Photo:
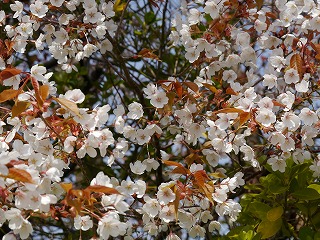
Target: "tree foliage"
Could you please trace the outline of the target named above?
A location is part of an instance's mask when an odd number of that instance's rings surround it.
[[[320,6],[312,0],[198,0],[194,1],[144,0],[32,0],[18,1],[4,0],[0,5],[0,220],[2,239],[192,239],[318,239],[320,227],[320,204],[319,115]]]

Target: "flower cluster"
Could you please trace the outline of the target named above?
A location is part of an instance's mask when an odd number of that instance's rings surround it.
[[[217,120],[211,123],[210,127],[218,127],[219,130],[223,130],[223,134],[214,131],[219,137],[212,140],[215,150],[227,153],[240,151],[245,155],[244,160],[251,162],[253,166],[258,166],[253,149],[244,140],[258,127],[262,130],[267,140],[266,144],[275,149],[274,153],[268,161],[274,171],[284,172],[287,158],[293,156],[295,163],[301,163],[311,158],[309,150],[315,144],[313,140],[319,133],[318,125],[320,113],[318,109],[311,110],[308,102],[303,99],[317,87],[316,76],[316,61],[313,56],[318,52],[316,47],[317,39],[310,38],[310,31],[317,31],[316,20],[318,13],[318,6],[312,1],[299,2],[295,1],[276,1],[276,6],[279,11],[278,17],[273,14],[267,6],[257,10],[256,6],[249,2],[234,6],[226,1],[205,1],[204,7],[201,11],[196,4],[182,7],[182,12],[186,14],[187,18],[177,14],[173,22],[175,29],[170,35],[175,45],[182,44],[186,50],[185,56],[189,61],[202,68],[196,82],[200,88],[205,84],[209,84],[215,87],[218,81],[233,92],[228,100],[228,109],[218,110]],[[250,122],[243,136],[224,132],[237,121],[244,130],[246,121]],[[232,10],[232,18],[242,18],[244,11],[248,14],[246,26],[231,25],[229,18]],[[263,57],[267,60],[262,73],[259,68],[259,60]],[[208,24],[212,24],[204,31],[194,31]],[[244,68],[246,68],[245,76],[239,76]],[[267,89],[267,96],[263,90]],[[274,88],[279,90],[276,94]],[[212,22],[208,21],[209,15]],[[220,28],[223,23],[225,28]],[[233,147],[232,143],[239,146]],[[277,17],[277,21],[272,20]],[[297,155],[300,159],[296,160]]]
[[[32,218],[71,218],[74,229],[82,231],[93,229],[101,239],[122,236],[127,240],[150,236],[164,236],[168,239],[180,239],[178,235],[187,232],[193,238],[204,238],[207,232],[220,232],[220,221],[235,222],[242,209],[236,192],[245,185],[248,172],[257,172],[263,168],[281,174],[287,171],[287,165],[305,165],[315,179],[320,176],[320,161],[317,155],[320,111],[313,100],[318,96],[318,74],[320,47],[316,36],[319,32],[319,5],[312,0],[298,1],[275,1],[273,12],[267,1],[262,7],[250,1],[213,0],[189,2],[183,1],[180,10],[172,21],[173,29],[170,35],[173,47],[184,49],[188,64],[198,70],[195,79],[186,80],[177,75],[145,85],[141,90],[147,104],[133,100],[126,105],[122,103],[102,105],[92,109],[81,107],[87,96],[78,88],[58,95],[56,85],[46,67],[37,64],[24,71],[18,66],[14,67],[15,57],[27,51],[29,44],[34,44],[35,49],[53,57],[66,73],[76,70],[75,63],[96,54],[103,55],[113,50],[114,37],[117,33],[114,6],[112,2],[89,0],[33,0],[29,6],[19,1],[10,4],[11,16],[0,10],[0,26],[4,28],[10,48],[0,51],[0,81],[1,85],[0,102],[6,104],[2,109],[5,113],[0,120],[0,226],[7,224],[11,231],[3,239],[27,239],[33,232]],[[66,172],[75,164],[81,169],[85,160],[101,158],[104,164],[113,170],[114,176],[101,172],[88,182],[89,186],[79,189],[76,184],[66,183]],[[171,229],[180,229],[175,234]]]
[[[48,49],[52,57],[55,58],[66,72],[70,72],[74,69],[77,70],[74,63],[89,57],[93,54],[98,51],[103,54],[107,51],[111,51],[113,47],[109,39],[114,35],[117,27],[112,18],[115,14],[112,2],[99,1],[99,5],[95,0],[85,1],[80,1],[42,0],[37,0],[28,6],[17,0],[9,6],[14,13],[13,18],[19,22],[14,25],[6,25],[5,30],[8,37],[13,44],[12,48],[18,53],[25,53],[28,43],[32,42],[38,51]],[[5,59],[1,59],[2,64],[1,68],[5,67],[3,64]],[[80,12],[85,14],[79,15]]]

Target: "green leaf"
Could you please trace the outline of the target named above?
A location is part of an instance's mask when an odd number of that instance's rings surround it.
[[[69,233],[67,238],[68,240],[72,240],[74,236],[72,233]]]
[[[294,226],[288,222],[287,223],[285,227],[284,223],[281,228],[281,237],[284,239],[290,239],[291,236],[292,238],[292,235],[296,230]],[[287,238],[284,238],[285,237]]]
[[[274,236],[281,228],[282,224],[282,220],[280,217],[279,219],[275,221],[271,221],[265,220],[260,223],[258,227],[257,232],[261,233],[262,235],[262,239],[265,239]]]
[[[239,240],[251,240],[253,238],[254,232],[253,230],[248,230],[250,231],[243,231],[238,235],[236,239]]]
[[[313,240],[314,239],[315,240],[319,240],[320,238],[320,232],[319,232],[315,233]]]
[[[260,240],[261,238],[261,233],[259,233],[255,235],[251,240]]]
[[[317,230],[320,226],[320,212],[318,212],[313,216],[312,217],[312,222],[313,224],[316,228]]]
[[[278,185],[277,183],[274,184],[269,186],[270,193],[271,192],[275,194],[279,194],[283,193],[287,191],[287,187],[285,186]]]
[[[315,190],[320,194],[320,185],[318,184],[312,184],[307,187]]]
[[[307,204],[308,210],[307,215],[313,215],[318,212],[318,209],[319,201],[312,201]]]
[[[275,221],[279,219],[279,217],[280,219],[282,215],[284,211],[283,212],[283,207],[281,206],[277,206],[279,207],[276,207],[272,209],[267,212],[267,219],[270,221]]]
[[[142,35],[142,32],[138,30],[135,30],[134,33],[136,35]]]
[[[271,208],[271,207],[264,203],[255,201],[256,202],[252,202],[254,203],[249,204],[248,211],[250,212],[256,217],[262,220],[266,218],[267,214],[267,213]]]
[[[243,231],[244,235],[244,239],[249,240],[251,240],[254,236],[254,231],[251,230],[245,233]]]
[[[308,170],[307,170],[303,172],[301,172],[297,175],[298,185],[299,183],[299,188],[304,188],[308,186],[310,181],[313,177],[312,176],[312,172]]]
[[[233,228],[230,232],[229,230],[228,236],[227,234],[228,239],[233,239],[238,240],[243,239],[243,235],[246,236],[246,233],[250,233],[248,234],[251,235],[250,232],[252,232],[253,228],[254,227],[250,226],[246,225],[248,226],[240,226]]]
[[[299,190],[299,187],[298,180],[295,178],[294,177],[290,183],[289,192],[293,193],[294,192]]]
[[[150,11],[151,12],[147,12],[144,16],[145,21],[148,25],[149,24],[153,23],[156,19],[156,18],[154,13]]]
[[[263,178],[260,179],[261,183],[264,187],[268,189],[271,194],[279,194],[283,193],[287,191],[288,186],[284,185],[283,181],[282,181],[281,177],[283,177],[282,175],[278,176],[276,174],[278,173],[272,173]]]
[[[314,232],[311,228],[307,227],[302,227],[299,231],[299,239],[309,240],[313,240],[314,238]]]
[[[294,162],[292,157],[290,157],[286,159],[286,165],[287,163],[286,171],[288,166],[290,170],[291,168],[292,170],[292,167],[296,166]]]
[[[119,12],[123,11],[126,5],[126,3],[121,3],[121,0],[116,0],[114,5],[113,9],[116,13]]]
[[[248,183],[248,184],[243,186],[244,188],[244,189],[252,191],[262,191],[262,187],[260,185],[252,184]]]
[[[305,205],[307,204],[305,204],[301,202],[302,203],[296,203],[296,206],[303,214],[308,215],[309,209],[308,211],[308,206]]]
[[[298,175],[296,174],[302,173],[309,170],[309,164],[303,163],[305,164],[297,165],[293,166],[291,172],[290,171],[291,177],[292,178],[296,176]]]
[[[314,189],[310,188],[304,188],[306,189],[301,189],[292,193],[292,196],[301,200],[315,200],[320,198],[320,194]]]

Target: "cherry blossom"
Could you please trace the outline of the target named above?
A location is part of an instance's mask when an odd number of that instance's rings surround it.
[[[30,5],[30,10],[32,14],[40,18],[43,18],[46,14],[46,13],[48,10],[48,6],[44,4],[43,4],[41,0],[36,0],[35,3]]]
[[[162,108],[167,104],[169,99],[168,98],[164,92],[159,92],[155,93],[155,94],[151,96],[150,102],[154,107],[158,108]]]
[[[285,172],[286,165],[286,161],[282,159],[279,159],[278,157],[275,157],[268,159],[268,162],[271,166],[273,171],[276,171]]]
[[[304,216],[302,202],[318,200],[315,189],[313,197],[301,198],[300,188],[307,192],[317,188],[320,171],[318,155],[319,119],[318,94],[319,45],[316,36],[320,29],[319,4],[311,0],[265,2],[214,0],[183,1],[175,10],[164,2],[151,2],[152,8],[144,18],[138,19],[139,13],[131,14],[140,3],[115,1],[73,0],[35,0],[29,2],[11,1],[6,10],[0,10],[0,27],[3,31],[3,39],[0,43],[0,83],[4,89],[0,93],[1,110],[0,129],[0,225],[6,224],[12,232],[7,232],[3,239],[35,238],[39,229],[34,218],[62,221],[69,227],[92,234],[92,228],[100,239],[123,237],[124,239],[151,238],[181,239],[186,231],[193,238],[214,237],[228,222],[228,230],[242,212],[241,221],[235,224],[240,228],[246,216],[252,217],[251,235],[276,238],[285,232],[297,236],[300,228],[316,233],[316,227],[308,225],[313,216]],[[264,236],[264,220],[255,210],[257,201],[265,198],[264,204],[269,225],[274,211],[281,208],[281,228],[271,236]],[[81,85],[85,80],[88,87],[95,79],[95,69],[101,71],[98,92],[90,93],[91,89],[72,89],[68,82]],[[285,224],[286,218],[294,212],[296,203],[300,204],[299,219],[311,218],[287,230]],[[156,40],[146,32],[160,24],[156,10],[163,13],[161,27],[163,34]],[[271,185],[278,181],[286,185],[278,191],[271,192]],[[91,93],[97,98],[89,107]],[[173,19],[166,16],[169,7]],[[140,42],[146,44],[149,40],[150,46],[140,46]],[[140,48],[134,49],[132,43]],[[49,66],[52,59],[54,67]]]
[[[147,166],[145,165],[140,161],[136,161],[134,164],[130,163],[130,168],[133,173],[139,175],[143,174],[146,169]]]
[[[134,102],[132,103],[128,106],[129,111],[128,116],[128,117],[132,119],[140,119],[138,118],[142,117],[143,113],[142,105],[140,103]]]

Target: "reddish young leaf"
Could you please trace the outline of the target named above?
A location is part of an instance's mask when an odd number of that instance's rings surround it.
[[[287,107],[283,104],[278,102],[279,101],[273,100],[272,101],[274,105],[275,106],[285,107],[283,108]]]
[[[319,54],[320,54],[320,44],[317,44],[310,42],[311,47]]]
[[[82,208],[82,204],[81,199],[75,197],[74,193],[73,195],[73,190],[69,190],[65,199],[66,204],[69,206],[74,207],[74,208],[76,211],[75,215],[76,214],[77,216],[80,212]]]
[[[178,213],[180,198],[181,194],[181,190],[178,186],[174,186],[175,199],[173,203],[174,204],[175,216],[176,220],[178,220]]]
[[[72,101],[62,98],[57,98],[53,97],[53,99],[59,103],[60,105],[64,106],[64,107],[78,116],[81,117],[79,110],[76,104],[77,103],[72,102]]]
[[[83,190],[83,199],[87,201],[89,205],[93,205],[97,200],[98,199],[94,198],[92,194],[95,193],[113,194],[120,194],[116,189],[100,185],[92,185],[94,186],[90,186]]]
[[[172,83],[174,81],[170,80],[159,80],[158,79],[157,84],[169,83]]]
[[[195,162],[200,160],[200,156],[196,153],[190,153],[185,159],[186,162],[188,166],[190,166]]]
[[[238,129],[242,127],[251,117],[251,113],[249,112],[243,112],[242,114],[241,112],[235,122],[237,122],[240,124],[236,127],[238,127]]]
[[[185,85],[189,88],[196,93],[199,91],[199,88],[197,84],[193,82],[183,82],[184,86]]]
[[[205,183],[209,178],[208,177],[204,170],[200,170],[193,173],[193,174],[195,182],[195,185],[196,183],[199,187],[203,188]]]
[[[45,101],[49,94],[49,86],[47,85],[43,85],[39,87],[39,93],[43,101]]]
[[[277,19],[278,17],[275,13],[271,12],[267,12],[266,15],[267,16],[274,19]]]
[[[8,39],[7,38],[4,42],[5,45],[7,50],[8,55],[10,55],[10,52],[14,51],[13,50],[13,46],[15,45],[15,41],[11,41]]]
[[[32,176],[26,171],[22,169],[14,168],[9,168],[9,174],[5,177],[16,180],[17,181],[28,183],[33,183]]]
[[[30,105],[30,103],[28,102],[21,101],[21,102],[19,101],[17,102],[16,102],[14,106],[12,108],[12,117],[15,117],[19,115],[27,109]]]
[[[183,88],[181,84],[179,83],[181,82],[175,82],[173,83],[176,90],[177,96],[178,94],[179,99],[181,99],[183,94]]]
[[[170,92],[166,93],[166,95],[167,96],[169,100],[168,101],[168,105],[167,103],[164,107],[164,109],[166,112],[170,112],[172,109],[172,107],[174,103],[175,97],[175,93],[173,92]]]
[[[25,161],[21,160],[10,160],[10,162],[5,165],[9,168],[15,167],[14,166],[16,165],[25,164]]]
[[[300,78],[301,78],[304,72],[303,69],[303,61],[299,53],[298,53],[296,54],[295,54],[291,57],[290,62],[290,67],[296,69],[300,76]]]
[[[177,167],[171,171],[171,174],[179,174],[186,175],[190,174],[190,171],[187,169],[183,167]]]
[[[217,113],[238,113],[240,114],[244,112],[243,110],[235,108],[223,108],[225,109],[221,109],[217,111],[215,112]]]
[[[212,193],[214,192],[214,186],[211,185],[207,183],[205,183],[203,187],[202,188],[202,189],[204,192],[206,196],[210,201],[210,202],[214,203],[214,201],[212,197]]]
[[[15,43],[15,41],[11,41],[7,39],[3,41],[3,40],[0,39],[0,57],[1,57],[5,60],[11,57],[13,52],[13,47]],[[10,0],[6,1],[9,2],[9,1]]]
[[[179,163],[172,161],[167,160],[163,160],[162,162],[167,165],[170,166],[183,167],[183,165]]]
[[[116,189],[100,185],[94,185],[87,187],[85,190],[85,191],[96,192],[107,194],[120,194]]]
[[[4,69],[4,70],[0,72],[0,80],[2,81],[6,79],[8,79],[12,77],[21,73],[22,71],[20,69],[12,68],[8,68]]]
[[[159,5],[153,0],[149,0],[149,1],[154,7],[159,8]]]
[[[237,95],[240,94],[236,92],[230,87],[228,87],[226,90],[226,94],[233,95]]]
[[[80,199],[82,199],[84,196],[85,195],[83,190],[74,189],[70,189],[72,190],[69,190],[68,194],[71,194],[76,197]]]
[[[84,199],[82,198],[85,196],[85,192],[82,190],[76,190],[71,188],[73,187],[72,183],[61,183],[60,185],[67,193],[65,199],[61,202],[66,205],[72,207],[75,215],[78,215],[82,209],[82,203]],[[72,213],[72,209],[70,209],[71,215]]]
[[[152,50],[145,48],[144,48],[138,53],[138,57],[147,58],[153,59],[159,61],[161,61],[157,55],[153,53],[156,50]]]
[[[5,102],[8,100],[10,100],[14,98],[18,95],[19,91],[20,90],[9,89],[2,91],[0,94],[0,103]]]
[[[211,84],[203,83],[202,82],[203,86],[204,86],[208,89],[213,93],[217,93],[217,89],[213,86]]]
[[[48,85],[44,85],[40,86],[38,84],[35,88],[34,86],[35,94],[36,98],[39,105],[41,107],[43,106],[44,102],[48,96],[49,94],[49,87]]]
[[[292,49],[295,51],[297,48],[297,44],[299,43],[300,39],[296,38],[294,38],[293,41],[292,45]]]
[[[83,189],[83,194],[82,198],[87,201],[89,205],[93,205],[94,202],[96,202],[96,200],[93,196],[92,198],[91,191],[86,189],[84,191]]]
[[[260,10],[262,8],[263,4],[264,1],[262,0],[256,0],[256,5],[258,10]]]
[[[61,183],[60,186],[66,191],[64,192],[69,192],[69,190],[71,190],[73,186],[72,187],[72,183]]]

